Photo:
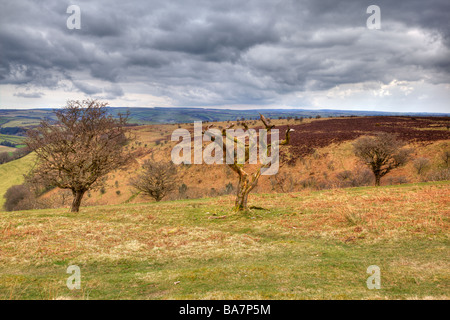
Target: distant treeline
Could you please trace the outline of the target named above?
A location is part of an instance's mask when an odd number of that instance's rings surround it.
[[[1,145],[8,147],[10,147],[15,148],[16,146],[17,145],[9,141],[1,141],[0,144]]]
[[[30,150],[26,147],[17,149],[13,152],[0,152],[0,164],[3,164],[11,161],[16,160],[25,156],[30,153]]]
[[[25,133],[25,131],[23,128],[19,127],[6,127],[4,128],[0,128],[0,134],[13,135],[21,135]]]

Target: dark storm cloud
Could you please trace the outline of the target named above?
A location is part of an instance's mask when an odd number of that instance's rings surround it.
[[[179,105],[262,104],[272,103],[284,95],[294,92],[329,89],[341,84],[374,81],[388,83],[394,79],[414,81],[423,80],[433,83],[448,83],[450,71],[450,28],[447,14],[450,10],[449,1],[376,1],[381,8],[382,30],[375,31],[366,29],[367,8],[373,1],[312,1],[131,1],[78,1],[81,11],[81,30],[66,29],[67,7],[74,3],[55,1],[19,1],[3,4],[0,16],[0,84],[23,84],[53,89],[63,79],[72,82],[74,88],[89,95],[124,96],[122,84],[135,82],[149,83],[149,94],[169,96]],[[76,78],[80,75],[109,84],[105,85],[92,84]]]

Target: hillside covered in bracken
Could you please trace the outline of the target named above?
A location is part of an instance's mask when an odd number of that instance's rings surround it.
[[[424,145],[441,140],[450,140],[450,117],[403,117],[375,116],[373,117],[351,117],[331,119],[325,119],[321,121],[313,121],[309,123],[290,125],[295,130],[292,134],[292,154],[294,159],[312,153],[315,149],[325,147],[333,143],[341,143],[347,141],[353,140],[363,135],[372,134],[378,132],[386,132],[396,134],[400,139],[410,143],[421,143]],[[284,130],[283,125],[279,129]]]
[[[278,174],[271,176],[263,176],[254,190],[255,193],[281,193],[364,186],[373,185],[373,174],[354,154],[352,146],[356,138],[363,136],[370,136],[380,132],[392,133],[405,142],[413,152],[410,160],[406,165],[391,172],[381,181],[381,185],[401,184],[448,179],[448,168],[443,157],[450,148],[449,117],[403,117],[377,116],[371,117],[315,118],[311,119],[272,119],[271,121],[282,133],[288,126],[294,129],[291,135],[291,140],[287,148],[281,150],[281,162]],[[193,124],[171,124],[169,125],[130,126],[129,131],[133,139],[127,146],[135,158],[126,167],[108,174],[102,188],[90,191],[83,200],[83,205],[98,205],[148,202],[154,200],[134,190],[130,184],[131,179],[139,174],[139,169],[146,160],[170,161],[171,152],[176,143],[171,141],[171,134],[176,129],[185,128],[192,132]],[[178,174],[177,187],[166,196],[164,200],[212,197],[229,194],[234,196],[237,186],[237,176],[225,165],[192,164],[177,166]],[[5,166],[5,175],[11,177],[4,181],[3,195],[10,183],[20,182],[22,173],[33,167],[33,162],[28,158],[16,160],[17,164]],[[70,202],[70,193],[56,188],[46,192],[40,197],[47,207],[67,207]],[[204,123],[203,127],[225,128],[232,123],[239,124],[239,122],[225,121],[226,122]],[[260,128],[260,122],[253,120],[248,120],[249,127]],[[17,172],[6,167],[17,168]],[[422,162],[421,168],[417,167]]]

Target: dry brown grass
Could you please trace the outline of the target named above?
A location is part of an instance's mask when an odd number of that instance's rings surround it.
[[[288,194],[254,194],[251,203],[262,208],[245,214],[232,213],[233,196],[193,200],[108,206],[84,207],[79,214],[72,214],[63,209],[27,211],[1,214],[0,225],[0,298],[5,299],[130,299],[186,299],[398,299],[441,299],[449,296],[447,283],[450,279],[448,253],[449,206],[450,190],[448,182],[374,188],[370,187],[316,191],[307,190]],[[80,265],[82,272],[82,291],[70,291],[65,287],[66,267],[72,264]],[[365,287],[366,267],[373,264],[379,265],[382,271],[382,291],[370,291]]]
[[[314,153],[299,159],[293,164],[283,164],[278,172],[288,178],[283,182],[271,181],[271,177],[262,176],[254,193],[274,193],[283,191],[292,192],[302,192],[306,189],[316,190],[326,188],[337,188],[345,185],[336,177],[339,173],[346,170],[353,172],[365,168],[352,153],[352,141],[348,141],[338,144],[331,144],[326,147],[316,149]],[[95,190],[88,193],[83,202],[84,206],[132,203],[140,203],[152,200],[139,194],[129,186],[129,178],[136,174],[144,161],[151,158],[157,161],[170,159],[171,150],[176,143],[170,141],[171,132],[180,127],[192,130],[193,124],[172,124],[170,125],[153,125],[134,127],[131,134],[137,138],[130,146],[138,156],[136,160],[124,170],[119,170],[108,175],[104,193],[99,190]],[[236,189],[237,183],[237,176],[225,165],[209,165],[197,165],[179,166],[180,178],[180,187],[183,182],[187,187],[187,193],[183,195],[176,190],[165,199],[172,200],[183,198],[199,198],[220,196],[226,194],[226,185],[231,183]],[[430,158],[432,171],[440,166],[439,154],[450,147],[448,140],[423,143],[415,143],[408,146],[414,149],[414,158],[425,157]],[[411,161],[405,167],[394,170],[381,180],[382,185],[395,184],[404,181],[413,183],[422,181],[424,177],[418,176]],[[61,190],[53,190],[44,196],[53,199],[54,207],[67,207],[70,203],[70,196],[63,198]],[[298,124],[300,122],[274,119],[273,122],[278,126],[289,124]],[[224,127],[230,123],[224,122],[215,123],[215,128]],[[303,124],[309,123],[313,121],[323,121],[327,119],[305,119]],[[287,147],[286,154],[291,152]],[[156,145],[157,140],[161,142]]]

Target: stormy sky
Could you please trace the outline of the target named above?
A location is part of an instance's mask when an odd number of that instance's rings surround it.
[[[118,107],[179,107],[250,108],[281,108],[371,110],[406,112],[450,112],[450,1],[417,0],[399,1],[364,0],[344,1],[328,0],[234,1],[192,0],[168,1],[63,1],[59,0],[31,1],[1,1],[0,8],[0,108],[27,108],[58,107],[73,99],[98,98]],[[370,5],[377,5],[381,10],[381,29],[369,29],[365,23],[372,14],[365,12]],[[71,14],[66,12],[69,5],[77,5],[81,12],[80,29],[67,29],[67,21]]]

